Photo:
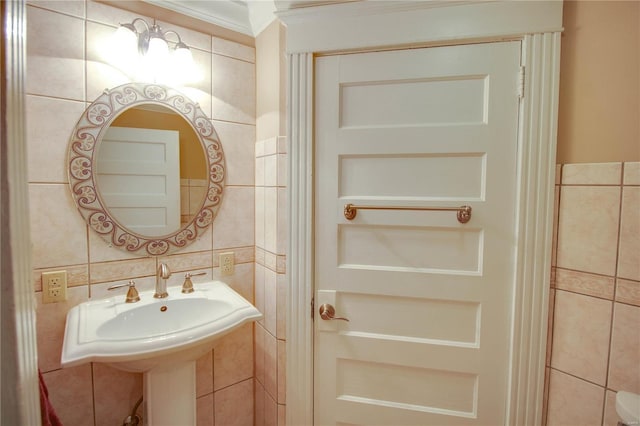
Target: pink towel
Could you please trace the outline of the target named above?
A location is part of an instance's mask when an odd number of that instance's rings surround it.
[[[42,371],[38,370],[39,378],[40,398],[42,426],[62,426],[62,424],[49,400],[48,395],[48,391],[41,372]]]

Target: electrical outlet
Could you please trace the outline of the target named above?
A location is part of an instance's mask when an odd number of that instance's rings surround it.
[[[219,257],[220,271],[221,276],[233,275],[234,271],[234,252],[228,252],[226,253],[220,253]]]
[[[66,271],[55,271],[51,272],[46,272],[42,273],[42,303],[52,303],[66,300],[67,280],[67,275]]]

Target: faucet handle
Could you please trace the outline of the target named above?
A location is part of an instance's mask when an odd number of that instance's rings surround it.
[[[187,272],[185,275],[185,280],[182,287],[182,293],[191,293],[194,291],[193,286],[193,284],[191,280],[191,277],[195,276],[199,276],[206,275],[206,272],[193,273]]]
[[[135,286],[134,280],[130,280],[127,284],[123,284],[115,285],[108,287],[107,290],[112,290],[124,287],[128,287],[127,295],[126,296],[125,303],[131,303],[138,302],[140,299],[139,294]]]

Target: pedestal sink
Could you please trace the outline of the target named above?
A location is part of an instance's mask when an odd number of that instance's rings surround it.
[[[195,425],[195,360],[213,348],[221,337],[246,323],[260,319],[262,315],[254,306],[223,282],[212,281],[198,284],[194,293],[182,294],[180,287],[168,289],[169,297],[161,299],[153,299],[153,291],[140,293],[140,302],[126,303],[124,295],[79,304],[68,312],[61,360],[63,368],[90,362],[103,362],[121,370],[143,373],[146,424],[150,426],[171,425]]]

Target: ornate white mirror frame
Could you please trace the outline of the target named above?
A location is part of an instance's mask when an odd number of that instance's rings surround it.
[[[72,133],[68,151],[68,174],[70,187],[79,211],[91,229],[97,233],[110,245],[133,254],[156,256],[169,254],[185,247],[194,241],[211,225],[222,202],[225,176],[225,161],[222,146],[212,123],[199,106],[177,90],[157,84],[131,83],[107,90],[100,96],[84,111]],[[113,217],[100,195],[96,181],[95,168],[99,144],[106,131],[115,118],[127,109],[144,104],[151,104],[168,108],[182,117],[192,126],[198,136],[205,154],[208,174],[208,187],[201,207],[189,222],[173,233],[159,237],[149,237],[133,232],[122,225]]]

